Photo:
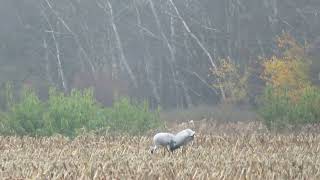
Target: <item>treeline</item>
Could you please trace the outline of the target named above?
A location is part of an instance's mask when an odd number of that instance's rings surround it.
[[[275,39],[287,31],[311,55],[319,56],[316,41],[320,31],[320,0],[294,0],[290,1],[268,0],[212,0],[208,1],[184,0],[126,0],[122,1],[112,0],[83,1],[73,0],[66,1],[34,0],[22,1],[16,0],[1,0],[0,5],[0,21],[2,25],[0,33],[0,73],[1,95],[0,103],[5,109],[5,82],[12,82],[15,98],[24,86],[33,87],[42,100],[47,100],[50,87],[54,87],[69,94],[73,88],[82,89],[92,86],[97,100],[105,105],[112,105],[114,94],[130,96],[141,100],[146,98],[151,107],[176,108],[189,107],[200,104],[214,104],[226,101],[234,101],[256,103],[256,97],[263,93],[265,82],[260,77],[263,70],[261,64],[273,55],[281,55]],[[310,69],[312,82],[318,83],[319,64],[314,63]],[[226,72],[232,75],[224,77]],[[238,79],[242,80],[240,84],[236,83]]]
[[[135,134],[142,134],[154,129],[164,127],[165,122],[160,120],[159,109],[150,111],[148,102],[144,101],[143,103],[133,100],[135,98],[124,98],[118,97],[111,107],[106,107],[97,102],[94,96],[92,89],[87,89],[82,91],[74,89],[69,92],[64,92],[54,88],[50,88],[47,99],[41,100],[31,87],[25,86],[21,92],[18,99],[14,97],[13,87],[11,83],[6,83],[5,90],[5,111],[0,113],[0,134],[11,135],[16,134],[20,135],[43,136],[47,136],[57,134],[67,135],[72,137],[80,133],[87,131]],[[287,32],[276,38],[278,53],[262,60],[257,65],[262,69],[258,73],[263,83],[260,95],[255,97],[256,110],[259,114],[262,121],[269,130],[298,129],[307,124],[315,124],[320,122],[320,89],[319,84],[311,78],[314,74],[312,68],[318,61],[309,56],[305,46],[300,43]],[[214,79],[212,87],[220,90],[223,95],[221,103],[237,104],[242,103],[249,99],[249,77],[255,72],[249,70],[243,71],[229,58],[221,59],[219,65],[215,68],[210,68],[210,77]]]

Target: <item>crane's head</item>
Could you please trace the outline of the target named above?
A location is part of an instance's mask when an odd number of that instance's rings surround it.
[[[185,130],[190,136],[194,137],[195,133],[196,132],[190,129],[185,129]]]

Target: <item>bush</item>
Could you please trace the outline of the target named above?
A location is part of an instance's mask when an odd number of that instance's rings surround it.
[[[262,103],[259,110],[259,113],[263,119],[264,122],[269,129],[274,129],[278,130],[290,127],[290,126],[296,128],[302,125],[312,123],[320,123],[320,89],[315,87],[307,87],[302,90],[299,98],[293,100],[290,95],[290,91],[286,90],[282,90],[282,93],[279,93],[279,90],[275,91],[276,90],[269,86],[268,85],[262,98]]]
[[[111,131],[114,132],[123,132],[131,134],[140,134],[146,132],[146,131],[154,128],[163,126],[160,120],[159,110],[156,112],[150,112],[147,102],[141,104],[137,103],[130,103],[129,99],[123,97],[114,103],[113,107],[106,110],[108,119],[107,121]]]
[[[30,89],[24,89],[22,95],[20,102],[12,104],[8,113],[8,117],[6,125],[9,126],[9,131],[13,131],[18,134],[21,135],[30,135],[43,134],[44,124],[42,117],[44,110],[44,106],[43,104],[36,95],[35,92]]]
[[[54,89],[50,89],[49,94],[49,99],[48,99],[46,112],[44,114],[43,119],[46,125],[46,130],[49,135],[56,133],[62,134],[70,136],[74,136],[79,129],[84,128],[88,130],[92,130],[96,129],[100,127],[104,127],[105,123],[105,117],[103,113],[103,109],[97,104],[94,98],[92,90],[84,90],[83,92],[75,90],[71,91],[70,95],[66,96],[62,93],[57,91]]]
[[[19,102],[12,102],[7,113],[0,113],[0,133],[7,134],[27,135],[36,136],[51,135],[56,133],[73,137],[82,131],[94,131],[110,129],[114,132],[134,134],[140,134],[145,132],[150,129],[158,127],[162,125],[159,119],[159,113],[150,111],[146,102],[142,104],[136,103],[132,103],[126,98],[121,98],[115,102],[113,107],[109,108],[104,108],[96,102],[92,90],[88,89],[83,91],[72,90],[68,96],[54,89],[50,89],[49,93],[49,97],[47,101],[41,102],[35,92],[30,89],[24,89],[21,98]]]

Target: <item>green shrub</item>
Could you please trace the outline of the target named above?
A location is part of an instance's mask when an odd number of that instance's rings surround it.
[[[8,129],[8,118],[7,113],[3,112],[0,112],[0,134],[8,134],[10,131],[10,129]]]
[[[94,98],[92,90],[84,90],[83,92],[75,90],[71,91],[70,95],[66,96],[62,93],[57,91],[54,89],[50,89],[49,94],[49,99],[48,99],[46,112],[45,112],[43,117],[46,125],[46,130],[49,135],[56,133],[62,134],[70,136],[74,136],[79,129],[84,128],[88,130],[96,129],[104,126],[105,121],[105,117],[103,113],[103,109],[98,105]]]
[[[20,135],[28,135],[26,134],[32,135],[41,134],[43,133],[44,125],[42,118],[42,117],[44,110],[44,106],[35,93],[35,92],[30,89],[24,89],[22,95],[21,99],[19,103],[14,103],[12,104],[8,113],[8,117],[6,125],[9,127],[9,132],[14,132]]]
[[[160,119],[159,114],[159,110],[155,112],[150,111],[147,103],[145,102],[141,104],[137,103],[130,103],[129,99],[122,97],[114,103],[113,107],[106,110],[108,119],[107,121],[111,131],[116,132],[134,134],[140,134],[145,132],[151,129],[164,126]]]
[[[272,87],[267,87],[263,96],[261,105],[259,109],[259,113],[263,119],[266,126],[270,129],[274,129],[278,130],[283,129],[289,127],[293,127],[297,128],[301,125],[312,123],[320,123],[320,89],[315,87],[310,87],[304,88],[299,97],[296,101],[293,101],[291,96],[289,95],[289,91],[283,90],[283,93],[278,93]]]
[[[104,108],[96,102],[92,90],[88,89],[83,91],[73,90],[67,95],[54,89],[50,89],[49,93],[49,97],[47,101],[41,102],[35,92],[30,89],[24,89],[19,102],[11,102],[8,111],[0,114],[0,133],[5,134],[12,134],[38,136],[57,134],[56,133],[73,137],[74,136],[84,131],[95,131],[108,129],[116,133],[140,134],[157,127],[163,125],[159,119],[159,112],[154,112],[150,111],[146,102],[142,104],[136,103],[131,103],[128,98],[121,98],[115,102],[113,107],[109,108]]]
[[[302,93],[298,106],[296,106],[295,112],[297,113],[297,117],[301,117],[299,118],[298,119],[298,123],[300,119],[302,121],[299,123],[319,123],[320,121],[320,89],[318,88],[313,87],[311,88],[306,88],[304,92]]]

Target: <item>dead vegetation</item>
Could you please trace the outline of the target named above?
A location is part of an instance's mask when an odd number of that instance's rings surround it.
[[[258,123],[235,123],[233,124],[216,126],[216,133],[206,134],[198,134],[192,146],[188,147],[184,154],[179,150],[173,155],[163,155],[161,151],[152,156],[148,151],[151,141],[151,137],[105,136],[99,136],[88,134],[72,140],[59,136],[45,138],[17,137],[0,137],[0,177],[11,179],[116,179],[320,179],[320,135],[315,133],[283,134],[273,134],[250,130],[257,127]],[[229,134],[227,129],[235,131]]]

